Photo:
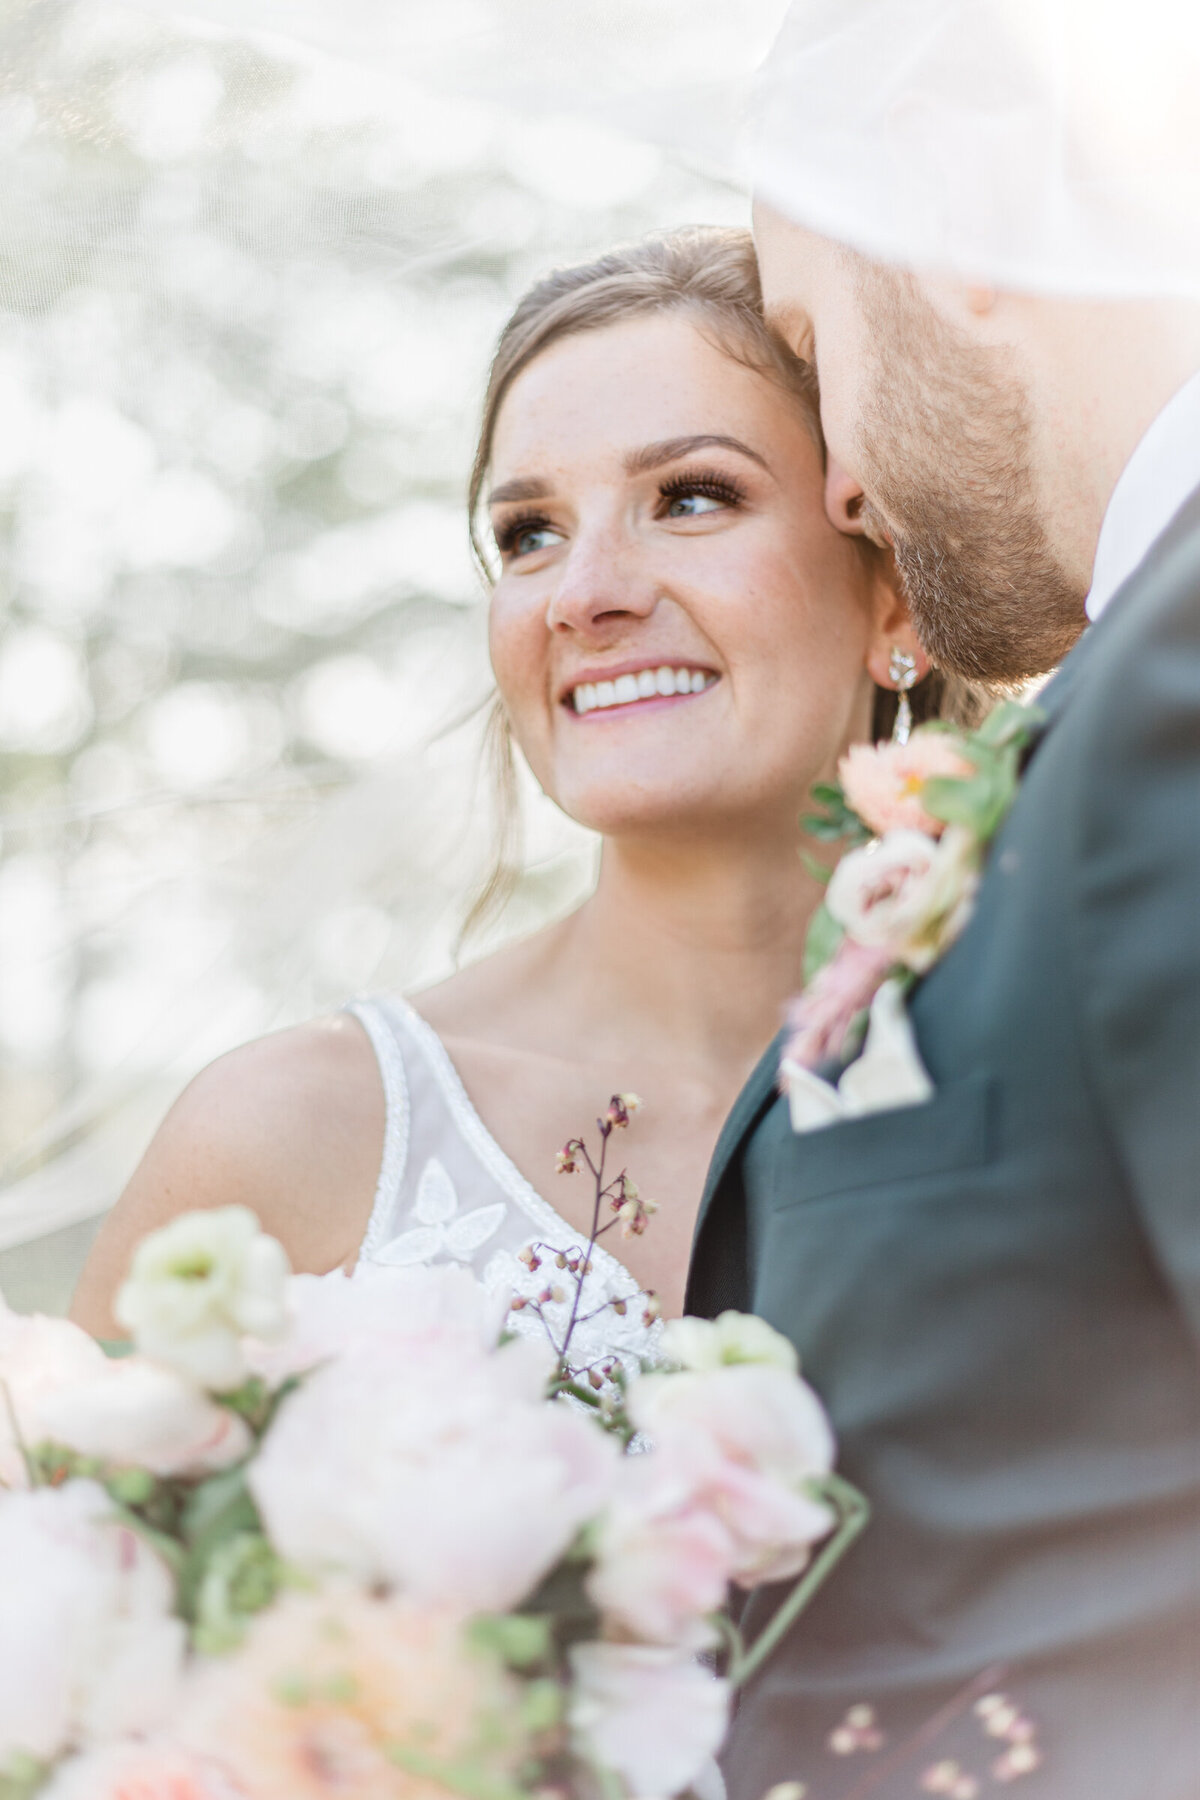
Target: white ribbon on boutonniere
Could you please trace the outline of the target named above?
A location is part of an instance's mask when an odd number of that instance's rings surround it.
[[[813,1071],[784,1057],[779,1074],[788,1097],[792,1129],[803,1134],[847,1118],[917,1105],[933,1097],[935,1088],[920,1056],[905,1006],[905,989],[899,980],[889,979],[878,989],[871,1004],[863,1052],[845,1071],[835,1087]]]
[[[997,707],[977,731],[964,734],[935,721],[918,728],[908,741],[854,746],[839,764],[839,782],[813,789],[822,812],[803,821],[810,835],[827,841],[849,838],[851,848],[828,876],[826,899],[813,918],[806,947],[805,988],[788,1009],[789,1033],[780,1058],[779,1085],[789,1098],[793,1127],[798,1133],[856,1114],[919,1103],[934,1094],[903,1005],[906,994],[960,935],[973,909],[985,855],[1016,797],[1025,748],[1036,735],[1043,716],[1034,708],[1007,702]],[[834,1087],[815,1073],[824,1063],[850,1059],[865,1032],[865,1047]]]

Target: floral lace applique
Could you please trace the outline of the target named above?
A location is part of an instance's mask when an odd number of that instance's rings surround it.
[[[430,1157],[422,1170],[411,1215],[419,1222],[379,1248],[372,1260],[388,1265],[403,1266],[428,1263],[443,1254],[461,1262],[469,1262],[477,1251],[496,1233],[508,1213],[505,1203],[497,1202],[460,1214],[458,1191],[442,1163],[435,1157]]]

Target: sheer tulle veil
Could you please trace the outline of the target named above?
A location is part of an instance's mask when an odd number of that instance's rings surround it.
[[[0,547],[7,605],[0,633],[0,1281],[19,1303],[61,1304],[65,1280],[171,1094],[199,1063],[241,1039],[375,987],[412,985],[444,968],[490,852],[492,817],[479,755],[489,687],[480,586],[468,560],[463,497],[488,356],[506,312],[534,275],[659,225],[747,221],[751,183],[791,217],[876,255],[1035,291],[1200,296],[1200,8],[1186,0],[718,0],[145,0],[9,0],[0,19]],[[504,929],[532,924],[586,889],[594,852],[527,784],[524,877]]]
[[[195,1067],[246,1037],[339,1004],[359,990],[416,985],[452,965],[460,926],[492,856],[493,808],[481,751],[489,692],[482,589],[468,557],[464,497],[486,367],[503,318],[534,276],[660,225],[749,218],[733,147],[745,90],[781,19],[783,0],[439,0],[138,0],[15,0],[0,12],[0,552],[6,591],[0,650],[0,1285],[17,1305],[61,1305],[98,1217],[113,1200],[165,1106]],[[587,890],[595,851],[525,780],[521,882],[498,932],[527,929]]]

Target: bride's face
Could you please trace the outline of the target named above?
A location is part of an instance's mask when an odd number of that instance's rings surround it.
[[[501,561],[489,619],[493,666],[519,742],[544,790],[571,816],[605,833],[794,830],[811,782],[830,770],[847,742],[869,734],[872,685],[864,664],[881,639],[877,623],[888,597],[859,545],[833,528],[824,510],[822,459],[794,398],[729,355],[681,312],[639,318],[568,337],[550,346],[515,380],[496,421],[491,474],[491,521]]]

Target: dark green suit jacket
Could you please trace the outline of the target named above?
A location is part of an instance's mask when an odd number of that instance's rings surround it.
[[[931,1764],[952,1760],[988,1794],[1006,1791],[989,1772],[1004,1748],[973,1708],[983,1689],[1004,1692],[1034,1723],[1041,1766],[1012,1785],[1027,1800],[1197,1800],[1200,1795],[1200,494],[1194,495],[1042,696],[1047,723],[989,864],[968,929],[915,993],[911,1009],[920,1050],[938,1090],[931,1102],[795,1135],[774,1088],[775,1045],[741,1095],[716,1151],[698,1227],[689,1308],[751,1307],[792,1338],[835,1423],[843,1472],[869,1494],[875,1515],[864,1537],[741,1703],[726,1767],[732,1800],[759,1800],[773,1781],[806,1780],[811,1800],[915,1800]],[[828,1740],[850,1706],[872,1705],[886,1744],[838,1756]],[[778,1596],[766,1592],[747,1608],[751,1635]]]

